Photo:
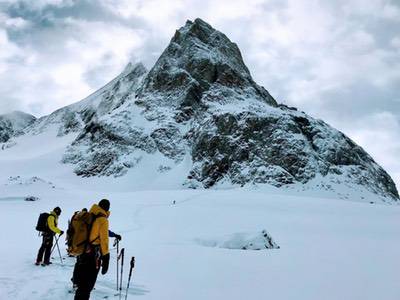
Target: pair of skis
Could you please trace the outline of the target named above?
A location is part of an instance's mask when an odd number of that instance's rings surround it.
[[[122,282],[123,274],[124,258],[125,248],[122,248],[120,252],[119,249],[119,242],[116,238],[115,244],[116,242],[117,252],[117,291],[119,291],[119,299],[121,299],[122,295]],[[135,258],[134,255],[131,259],[130,264],[130,269],[129,273],[127,286],[125,296],[125,300],[127,300],[129,287],[133,269],[135,265]],[[119,265],[121,262],[121,269],[119,274]]]

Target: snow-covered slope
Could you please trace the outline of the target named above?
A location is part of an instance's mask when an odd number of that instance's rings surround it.
[[[57,136],[62,136],[74,132],[79,132],[87,124],[91,122],[95,119],[111,113],[122,105],[133,92],[137,89],[142,77],[146,72],[145,67],[140,63],[134,65],[130,63],[126,67],[122,73],[103,87],[86,98],[78,102],[60,109],[47,116],[38,119],[31,127],[26,129],[26,133],[37,134],[51,130],[51,128],[57,128]]]
[[[4,143],[8,141],[13,137],[18,135],[23,134],[23,130],[28,126],[32,124],[37,119],[33,116],[19,111],[15,111],[7,114],[0,115],[0,143]]]
[[[59,110],[38,120],[25,131],[32,141],[41,134],[55,132],[58,137],[68,135],[73,141],[67,145],[59,160],[73,167],[74,173],[82,177],[109,176],[119,177],[125,175],[127,183],[132,178],[137,183],[153,188],[160,188],[156,183],[172,180],[182,187],[201,188],[270,184],[279,187],[314,190],[325,190],[340,194],[346,199],[354,190],[360,199],[366,198],[364,194],[372,193],[387,200],[397,201],[399,196],[394,183],[390,177],[364,150],[343,134],[327,124],[293,108],[278,104],[264,88],[255,83],[243,61],[240,51],[226,36],[200,19],[188,22],[175,33],[170,43],[149,72],[140,64],[128,66],[122,74],[98,91],[82,101]]]

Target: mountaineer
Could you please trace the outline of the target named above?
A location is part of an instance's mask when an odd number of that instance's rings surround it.
[[[64,232],[57,227],[58,219],[61,213],[60,207],[56,207],[49,213],[51,214],[45,213],[40,214],[36,228],[37,230],[41,232],[42,236],[42,243],[37,256],[35,265],[40,265],[41,263],[43,267],[51,264],[50,259],[53,243],[53,239],[56,234],[62,235]]]
[[[74,300],[88,300],[91,292],[95,284],[100,267],[103,275],[107,273],[110,259],[109,248],[109,222],[108,222],[110,203],[108,199],[102,199],[99,203],[92,205],[87,218],[91,220],[87,222],[88,226],[88,237],[82,245],[84,247],[78,252],[82,252],[77,257],[76,267],[74,271],[73,280],[77,287]]]
[[[66,239],[67,251],[70,257],[79,257],[87,249],[88,245],[89,236],[90,232],[95,216],[90,213],[85,207],[80,211],[76,211],[72,216],[68,223],[69,223]],[[75,278],[77,278],[77,273],[81,264],[79,262],[78,258],[74,267],[73,274],[71,280],[73,284],[73,289],[76,290],[77,288],[77,284]],[[121,235],[115,233],[108,229],[108,234],[110,238],[115,238],[118,243],[122,239]]]

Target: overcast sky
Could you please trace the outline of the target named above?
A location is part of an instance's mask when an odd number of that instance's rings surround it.
[[[16,109],[41,116],[65,105],[80,100],[103,85],[119,73],[129,61],[142,61],[149,69],[168,43],[175,30],[183,25],[187,19],[202,18],[237,43],[255,80],[266,88],[280,102],[296,106],[315,117],[323,119],[349,136],[368,151],[392,176],[400,188],[400,0],[340,0],[336,1],[296,0],[242,0],[238,1],[232,0],[119,0],[36,0],[26,1],[0,0],[0,114]]]

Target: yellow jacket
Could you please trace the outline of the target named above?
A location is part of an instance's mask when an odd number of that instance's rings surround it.
[[[58,217],[56,213],[53,211],[52,211],[47,219],[47,224],[49,229],[53,232],[60,235],[61,231],[57,226]]]
[[[111,212],[107,212],[96,204],[94,204],[89,212],[93,214],[96,218],[93,223],[89,238],[89,241],[94,245],[100,245],[101,255],[105,255],[109,253],[109,235],[108,231],[109,229],[109,225],[108,218]]]

